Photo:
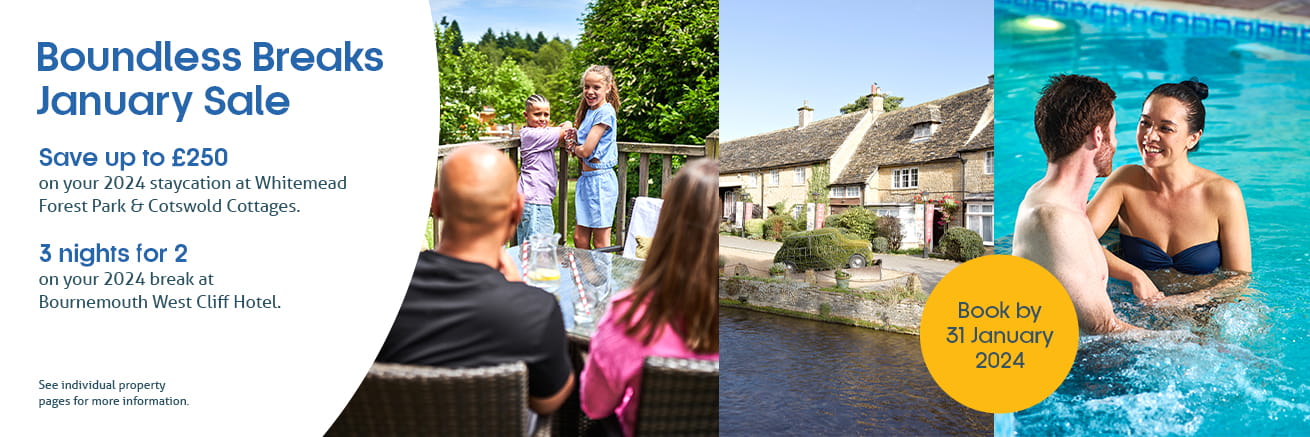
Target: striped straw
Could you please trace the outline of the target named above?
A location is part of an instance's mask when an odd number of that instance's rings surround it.
[[[572,276],[577,289],[579,302],[583,305],[585,314],[589,316],[591,315],[590,306],[587,301],[585,290],[582,285],[582,282],[580,278],[579,270],[576,258],[572,252],[567,252],[568,259],[571,265]]]

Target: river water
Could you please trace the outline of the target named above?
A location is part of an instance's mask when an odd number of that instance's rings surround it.
[[[730,308],[721,308],[720,436],[803,435],[935,435],[946,434],[992,435],[992,415],[968,409],[954,401],[936,386],[924,364],[916,336],[825,323]]]

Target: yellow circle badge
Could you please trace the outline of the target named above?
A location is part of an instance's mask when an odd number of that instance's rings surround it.
[[[1067,375],[1072,365],[1078,344],[1079,332],[1075,310],[1068,294],[1056,278],[1039,265],[1019,257],[1007,255],[992,255],[973,259],[953,269],[936,285],[925,306],[920,326],[920,343],[924,360],[934,380],[948,395],[969,408],[990,413],[1009,413],[1033,406],[1052,394]]]

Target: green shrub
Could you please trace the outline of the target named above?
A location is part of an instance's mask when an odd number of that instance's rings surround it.
[[[903,236],[901,230],[901,225],[898,218],[887,216],[880,216],[875,220],[876,236],[887,237],[888,243],[888,248],[892,251],[900,250]]]
[[[879,236],[871,239],[872,249],[873,251],[879,253],[889,253],[889,240],[885,237]]]
[[[786,265],[780,262],[776,262],[771,265],[768,272],[772,275],[776,275],[781,274],[786,272]]]
[[[757,239],[763,237],[764,233],[765,219],[750,219],[745,222],[744,226],[748,237]]]
[[[820,303],[819,310],[819,314],[824,317],[828,317],[831,313],[832,307],[830,303]]]
[[[781,241],[784,236],[784,231],[789,231],[794,232],[798,230],[796,226],[796,220],[789,215],[785,214],[776,214],[765,220],[764,231],[764,238],[767,239]]]
[[[938,249],[947,258],[959,261],[965,261],[982,256],[984,252],[984,248],[981,237],[975,232],[966,228],[960,227],[951,227],[946,232],[939,244]]]
[[[825,221],[826,227],[839,227],[845,229],[853,235],[861,239],[870,240],[877,235],[876,223],[878,218],[873,211],[857,206],[849,209],[841,213],[828,217]]]

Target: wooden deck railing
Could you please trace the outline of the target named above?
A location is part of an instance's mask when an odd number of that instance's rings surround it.
[[[661,185],[672,179],[672,156],[699,157],[718,158],[718,130],[708,134],[705,145],[687,145],[627,142],[618,142],[619,159],[616,168],[619,188],[613,232],[619,244],[625,242],[627,203],[628,154],[634,153],[638,154],[638,196],[649,196],[650,164],[653,155],[661,160]],[[573,230],[567,229],[569,216],[568,187],[570,164],[575,158],[563,151],[557,150],[558,191],[556,199],[559,199],[555,213],[556,230],[562,235],[569,235]],[[454,150],[467,145],[481,144],[505,151],[507,155],[516,166],[520,166],[520,139],[516,137],[511,139],[466,142],[457,144],[440,146],[439,151],[438,173],[445,156]],[[434,234],[433,248],[439,236],[440,222]],[[655,193],[655,197],[659,197],[661,193]]]

